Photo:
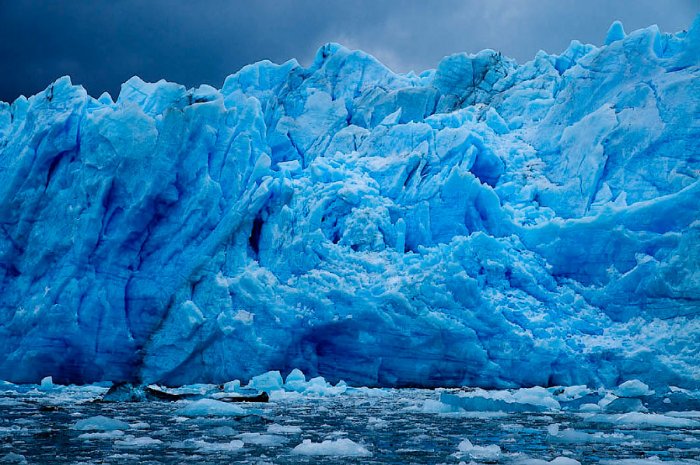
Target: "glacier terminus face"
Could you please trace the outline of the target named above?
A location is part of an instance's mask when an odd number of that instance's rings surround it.
[[[301,369],[304,373],[354,385],[397,387],[473,386],[495,388],[565,385],[616,386],[629,379],[698,390],[700,383],[700,19],[689,30],[670,35],[652,27],[627,34],[617,22],[601,47],[574,42],[560,55],[541,53],[522,65],[494,51],[449,56],[421,75],[394,73],[371,56],[332,43],[320,48],[312,65],[255,63],[228,77],[221,90],[205,85],[192,89],[164,81],[148,84],[135,76],[124,84],[115,102],[107,93],[95,100],[64,76],[39,94],[0,107],[0,380],[34,384],[47,375],[62,383],[122,381],[176,385],[246,379],[267,371]]]

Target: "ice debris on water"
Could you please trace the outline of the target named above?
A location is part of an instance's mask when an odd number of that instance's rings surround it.
[[[641,397],[653,395],[656,391],[651,390],[648,385],[636,379],[626,381],[619,385],[617,389],[615,390],[615,394],[620,397]]]
[[[269,425],[266,432],[273,434],[282,434],[287,435],[299,434],[302,432],[302,428],[298,426],[294,425],[282,425],[274,423]]]
[[[114,448],[132,449],[149,448],[158,447],[163,444],[163,441],[157,438],[145,437],[126,436],[122,439],[114,441]]]
[[[177,411],[178,414],[186,417],[209,416],[242,416],[247,414],[246,410],[234,404],[223,402],[213,399],[206,398],[190,402],[185,406],[181,408]]]
[[[54,386],[53,382],[53,378],[50,376],[46,376],[48,377],[43,378],[40,383],[40,389],[43,390],[49,390],[53,388]]]
[[[271,446],[269,447],[279,446],[285,443],[289,440],[287,437],[275,434],[268,434],[253,432],[247,433],[242,433],[236,436],[246,444],[250,444],[262,446]]]
[[[129,424],[123,421],[100,415],[79,420],[71,427],[74,429],[80,431],[103,431],[126,430],[130,428]]]
[[[559,456],[549,461],[540,459],[526,459],[514,462],[519,465],[581,465],[581,462],[571,458],[563,456]]]
[[[228,442],[218,443],[209,442],[200,440],[196,440],[189,443],[202,452],[235,452],[240,451],[244,449],[244,442],[240,440],[232,440]]]
[[[502,453],[501,448],[497,445],[489,445],[485,446],[475,445],[468,439],[463,439],[458,446],[458,453],[465,455],[473,459],[477,460],[496,461],[501,457]]]
[[[373,454],[363,446],[347,438],[343,438],[335,440],[325,440],[319,443],[313,442],[306,438],[302,443],[293,448],[292,453],[296,455],[319,456],[334,456],[357,457],[369,457]]]

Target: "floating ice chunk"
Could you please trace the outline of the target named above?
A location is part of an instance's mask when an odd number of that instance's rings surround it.
[[[312,391],[322,392],[332,386],[322,376],[318,376],[310,379],[307,386],[306,391]]]
[[[560,410],[560,404],[547,389],[539,387],[525,388],[513,391],[501,390],[495,390],[489,391],[481,389],[474,389],[466,392],[462,391],[455,393],[442,393],[440,399],[443,403],[469,411],[495,411],[514,412]]]
[[[582,464],[578,461],[569,457],[559,456],[550,461],[539,459],[526,459],[514,462],[519,465],[580,465]]]
[[[621,397],[614,400],[605,406],[604,411],[610,413],[616,413],[639,412],[641,411],[646,412],[646,409],[640,399],[624,397]]]
[[[235,379],[237,380],[230,381],[226,383],[223,385],[224,389],[224,392],[236,392],[240,391],[241,387],[241,383],[240,380]]]
[[[29,464],[24,456],[13,452],[11,452],[1,457],[0,458],[0,463],[6,464],[23,465]]]
[[[270,434],[265,434],[253,432],[247,433],[242,433],[236,436],[246,444],[251,444],[263,446],[278,446],[288,441],[288,438],[280,435]]]
[[[263,374],[253,377],[245,388],[268,392],[282,389],[284,383],[281,375],[279,371],[270,371]]]
[[[189,417],[206,416],[239,416],[246,415],[246,410],[236,405],[219,401],[212,399],[201,399],[190,403],[177,411],[178,414]]]
[[[591,389],[584,385],[577,385],[573,386],[569,386],[555,390],[555,396],[558,401],[562,402],[573,401],[592,393]]]
[[[43,390],[49,390],[54,388],[54,386],[52,376],[47,376],[42,379],[40,383],[40,389]]]
[[[294,391],[276,390],[278,391],[271,391],[269,395],[271,401],[275,402],[278,401],[282,401],[297,400],[303,398],[304,394],[300,392]]]
[[[114,443],[114,447],[119,448],[128,448],[126,449],[135,448],[133,449],[142,448],[148,448],[160,445],[162,444],[162,441],[156,438],[146,437],[142,437],[126,436],[125,439],[116,441]]]
[[[306,387],[306,378],[304,374],[301,370],[297,369],[293,369],[288,375],[285,381],[285,389],[299,392],[303,391]]]
[[[107,459],[114,460],[112,461],[117,461],[117,463],[121,463],[124,461],[128,461],[137,462],[139,458],[139,456],[135,454],[129,453],[116,453],[118,454],[113,454],[108,456]]]
[[[237,431],[233,428],[230,426],[219,426],[221,427],[216,427],[208,430],[209,433],[216,436],[231,436],[235,435]]]
[[[618,397],[613,394],[609,392],[596,404],[602,409],[604,409],[608,405],[617,399]]]
[[[168,389],[168,392],[179,395],[184,395],[188,394],[193,395],[207,395],[211,393],[220,391],[220,386],[212,384],[196,383],[182,386],[178,388]]]
[[[273,434],[299,434],[302,432],[302,428],[298,426],[292,425],[282,425],[274,423],[268,426],[267,432]]]
[[[571,428],[561,430],[558,424],[548,425],[548,433],[550,436],[550,440],[554,440],[563,442],[582,443],[590,442],[599,443],[618,443],[632,438],[632,436],[626,435],[619,433],[611,433],[609,434],[601,432],[589,433],[581,431],[577,431]]]
[[[114,431],[109,431],[89,433],[84,433],[78,436],[79,439],[86,440],[102,440],[113,439],[118,438],[124,436],[124,432],[120,430],[112,430]]]
[[[620,460],[602,460],[598,463],[601,465],[697,465],[699,462],[695,460],[662,460],[657,456],[653,456],[648,458],[618,459]]]
[[[690,410],[686,411],[669,411],[664,413],[668,416],[680,418],[685,418],[700,419],[700,411],[694,410]]]
[[[618,387],[614,392],[619,397],[635,397],[650,396],[656,393],[655,391],[650,389],[648,385],[636,379],[632,379],[634,380],[629,380],[622,383]]]
[[[240,440],[233,440],[229,442],[221,443],[212,443],[204,441],[196,440],[192,442],[199,451],[204,452],[219,452],[223,451],[228,452],[239,451],[244,448],[244,442]]]
[[[530,388],[524,388],[516,390],[512,395],[513,402],[521,404],[529,404],[544,407],[545,409],[556,410],[560,409],[560,404],[547,389],[540,387],[534,387]]]
[[[586,418],[587,422],[608,423],[622,426],[645,427],[658,427],[681,428],[696,428],[700,427],[700,421],[684,418],[673,417],[668,415],[649,413],[632,412],[620,415],[598,414]]]
[[[389,426],[389,422],[383,419],[374,417],[370,417],[368,420],[368,427],[374,429],[381,429],[386,428]]]
[[[579,408],[579,411],[584,412],[594,413],[599,412],[601,411],[601,407],[597,404],[589,403],[584,403],[586,404],[582,404]]]
[[[372,455],[370,451],[361,445],[347,438],[343,438],[335,440],[325,440],[320,443],[315,443],[307,439],[293,449],[291,454],[311,456],[339,456],[368,457]]]
[[[130,428],[129,424],[123,421],[118,420],[99,415],[77,421],[72,427],[74,429],[80,431],[104,431],[125,430]]]
[[[420,409],[421,413],[435,413],[439,414],[444,413],[452,413],[458,411],[459,409],[453,406],[434,399],[426,399]]]
[[[469,439],[464,439],[459,443],[458,448],[459,453],[468,455],[471,458],[478,460],[498,460],[502,454],[501,448],[497,445],[493,445],[483,446],[473,445]]]
[[[305,375],[299,370],[295,368],[287,377],[284,387],[285,390],[292,392],[302,393],[306,395],[327,396],[337,395],[345,393],[348,388],[345,382],[341,380],[334,387],[321,376],[312,378],[306,382]]]

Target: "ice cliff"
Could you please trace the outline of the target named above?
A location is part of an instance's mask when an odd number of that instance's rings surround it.
[[[302,369],[305,373],[356,384],[506,387],[561,384],[616,385],[627,379],[700,388],[700,19],[688,31],[668,35],[653,27],[627,34],[615,23],[602,47],[573,42],[561,55],[539,54],[523,65],[492,51],[452,55],[421,75],[394,73],[367,54],[330,44],[320,48],[312,65],[256,63],[227,78],[221,91],[206,85],[192,90],[169,82],[146,83],[135,77],[124,84],[116,102],[107,94],[95,99],[63,77],[33,97],[0,106],[0,379],[32,383],[48,375],[61,382],[131,380],[177,384],[248,378],[264,371]]]

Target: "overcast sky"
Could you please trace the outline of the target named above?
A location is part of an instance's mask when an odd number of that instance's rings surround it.
[[[422,70],[434,67],[443,56],[460,51],[476,52],[484,48],[492,48],[523,62],[531,59],[540,48],[552,53],[562,52],[573,38],[600,45],[610,24],[615,19],[622,20],[627,31],[656,24],[667,33],[687,29],[700,10],[700,0],[428,0],[410,1],[252,0],[248,2],[233,0],[68,0],[64,1],[0,0],[0,100],[11,101],[21,94],[29,95],[41,90],[58,77],[68,74],[95,96],[106,90],[116,97],[121,83],[135,74],[151,82],[163,78],[190,86],[206,83],[220,87],[225,77],[246,64],[265,59],[282,62],[293,57],[308,65],[319,46],[332,41],[369,52],[396,71]]]

